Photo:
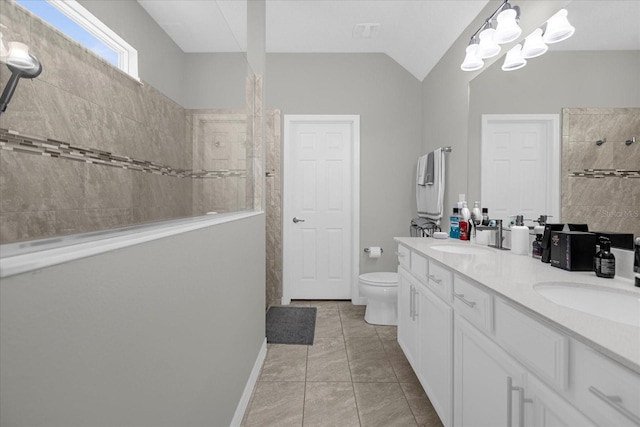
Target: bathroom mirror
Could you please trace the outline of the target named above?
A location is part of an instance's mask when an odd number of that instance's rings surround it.
[[[640,33],[636,25],[628,26],[618,22],[621,14],[612,15],[616,7],[638,7],[630,2],[596,2],[574,1],[567,6],[571,22],[577,29],[573,38],[552,46],[544,56],[530,59],[524,69],[508,72],[501,71],[502,58],[471,80],[469,87],[469,173],[468,186],[470,194],[480,196],[481,118],[483,114],[558,114],[561,124],[561,218],[552,218],[551,222],[587,223],[592,230],[624,232],[640,236],[640,179],[636,176],[640,163],[640,83],[637,77],[637,70],[640,65],[640,51],[637,47]],[[606,45],[597,40],[606,31],[613,31],[622,42]],[[585,176],[575,173],[586,169],[600,169],[602,173]],[[589,16],[600,16],[599,25],[594,26]],[[520,195],[528,192],[525,188],[519,190]]]

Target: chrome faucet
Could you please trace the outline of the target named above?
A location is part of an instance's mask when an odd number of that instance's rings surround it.
[[[484,226],[480,225],[476,227],[478,231],[479,230],[491,230],[496,231],[496,245],[488,245],[497,249],[505,250],[509,250],[509,248],[503,248],[503,241],[504,240],[503,233],[503,226],[502,228],[503,220],[501,219],[494,219],[496,226]]]

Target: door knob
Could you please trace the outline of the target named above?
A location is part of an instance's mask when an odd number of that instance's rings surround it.
[[[297,217],[294,217],[293,220],[293,222],[297,224],[297,223],[301,222],[305,222],[306,221],[302,219],[298,219]]]

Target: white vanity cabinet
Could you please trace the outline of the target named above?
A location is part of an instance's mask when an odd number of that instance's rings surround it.
[[[455,426],[524,427],[549,427],[640,426],[640,375],[592,349],[536,313],[515,303],[510,299],[473,279],[473,275],[464,275],[435,256],[426,255],[430,251],[417,251],[411,246],[400,247],[399,253],[406,253],[399,267],[399,301],[398,340],[445,427]]]
[[[452,337],[453,325],[453,311],[450,305],[452,285],[452,276],[450,271],[418,254],[412,253],[403,257],[408,263],[400,262],[398,270],[399,283],[398,318],[398,341],[444,425],[452,426],[452,387],[453,353]],[[400,246],[398,253],[405,253],[406,248]]]
[[[418,283],[411,273],[401,266],[398,267],[398,321],[397,336],[398,342],[411,366],[417,372],[418,363],[418,312],[419,298]]]
[[[476,328],[457,314],[455,318],[454,371],[454,426],[485,426],[489,427],[516,426],[520,427],[520,416],[524,414],[521,407],[525,402],[521,392],[526,372],[514,362],[508,355]]]
[[[427,288],[423,286],[420,289],[420,296],[419,305],[420,309],[419,324],[419,361],[416,373],[430,399],[444,426],[450,426],[452,414],[452,397],[453,347],[452,342],[453,320],[453,311],[451,307]]]

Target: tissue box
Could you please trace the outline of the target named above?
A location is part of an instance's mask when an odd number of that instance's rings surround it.
[[[568,231],[564,232],[560,231],[553,231],[551,234],[551,249],[550,262],[552,266],[571,271],[594,271],[593,259],[596,252],[596,234],[588,232]]]

